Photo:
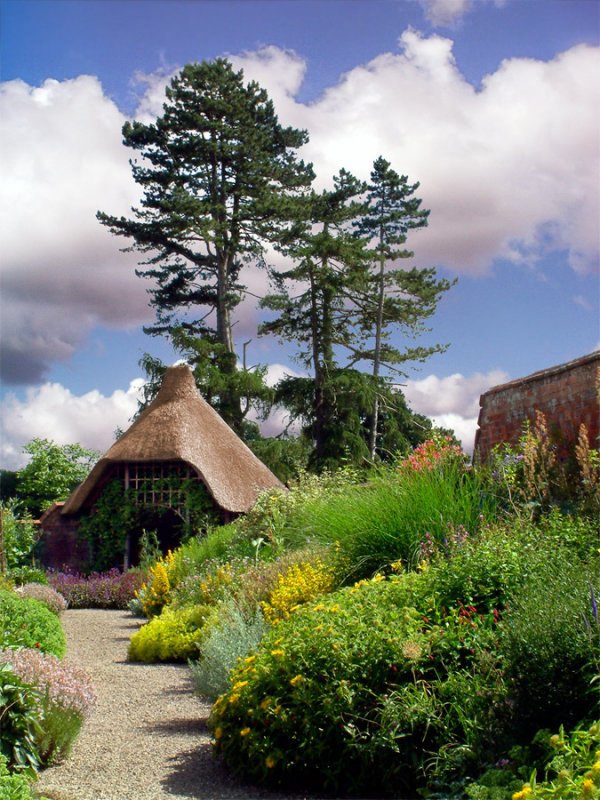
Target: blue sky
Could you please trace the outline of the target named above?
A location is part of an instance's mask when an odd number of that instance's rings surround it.
[[[95,221],[95,210],[124,214],[138,199],[119,131],[127,118],[149,121],[160,113],[166,80],[186,63],[225,55],[268,90],[283,123],[307,128],[311,139],[302,156],[314,162],[320,188],[343,166],[365,179],[375,158],[383,154],[397,171],[420,183],[419,196],[431,211],[429,227],[409,240],[418,266],[435,266],[439,274],[459,282],[444,298],[422,343],[451,343],[447,352],[410,371],[404,391],[412,407],[457,432],[467,450],[472,446],[479,394],[491,386],[588,353],[599,347],[600,6],[596,0],[157,0],[1,0],[0,155],[3,163],[2,202],[2,416],[0,466],[14,469],[24,462],[21,447],[35,435],[106,450],[117,427],[125,427],[135,408],[142,373],[137,363],[144,350],[171,362],[174,356],[163,342],[143,335],[141,326],[152,321],[144,281],[135,277],[136,255],[119,252],[120,243]],[[256,336],[257,311],[250,300],[239,309],[238,342],[250,339],[249,359],[270,365],[273,380],[287,370],[298,370],[288,349]],[[254,270],[246,282],[258,294],[267,289],[264,274]],[[267,430],[275,433],[282,420],[276,414]]]

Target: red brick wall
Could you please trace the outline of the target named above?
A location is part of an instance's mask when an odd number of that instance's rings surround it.
[[[576,442],[581,422],[587,426],[590,447],[598,447],[600,408],[600,350],[591,354],[508,383],[494,387],[480,397],[479,429],[476,433],[475,450],[483,462],[495,445],[506,442],[513,445],[517,443],[527,419],[534,420],[536,410],[542,411],[546,418],[550,432],[563,442],[564,449],[569,449]]]
[[[39,556],[41,564],[48,568],[59,569],[66,566],[79,570],[89,562],[89,551],[86,542],[77,536],[78,519],[66,517],[61,514],[63,502],[53,504],[41,517],[40,524],[43,532],[39,542]]]

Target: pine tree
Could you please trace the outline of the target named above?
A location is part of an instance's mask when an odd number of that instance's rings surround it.
[[[369,261],[361,239],[353,235],[350,224],[360,213],[362,206],[355,199],[364,192],[365,186],[347,171],[342,170],[334,179],[334,188],[318,194],[313,192],[308,202],[304,231],[285,252],[297,262],[293,268],[285,272],[271,274],[278,291],[261,300],[261,307],[280,312],[277,318],[263,324],[258,331],[262,334],[273,333],[288,341],[295,341],[301,346],[297,359],[314,374],[309,386],[304,379],[288,379],[279,394],[279,400],[291,409],[304,409],[301,416],[310,418],[310,431],[316,446],[311,461],[311,466],[322,466],[331,458],[330,447],[340,447],[340,433],[336,411],[336,378],[339,374],[334,348],[342,341],[351,338],[352,314],[348,312],[352,293],[367,280]],[[342,439],[349,439],[350,432],[347,428]],[[304,397],[294,399],[295,391]],[[308,411],[305,401],[310,396]]]
[[[204,340],[209,359],[217,359],[220,374],[232,378],[220,391],[221,411],[228,422],[239,429],[243,415],[236,385],[236,358],[232,330],[234,309],[240,303],[245,289],[240,276],[247,263],[262,264],[266,244],[284,236],[295,215],[294,204],[313,180],[312,167],[297,159],[295,151],[309,139],[305,131],[281,126],[265,90],[254,81],[245,85],[242,71],[236,72],[226,59],[187,65],[168,85],[162,115],[152,124],[126,123],[123,128],[124,144],[139,153],[142,159],[131,161],[133,177],[144,193],[139,208],[133,208],[133,218],[115,217],[98,211],[98,220],[115,234],[133,240],[129,248],[148,255],[137,274],[154,282],[149,292],[157,323],[144,330],[153,335],[164,334],[172,338],[177,329]]]
[[[409,184],[407,176],[400,176],[391,167],[390,163],[380,156],[374,162],[367,194],[365,211],[355,225],[356,233],[370,241],[373,266],[366,293],[354,299],[361,310],[362,341],[358,346],[348,343],[354,354],[352,364],[365,359],[372,362],[372,374],[377,382],[383,365],[399,371],[397,366],[407,361],[423,361],[435,352],[443,352],[448,345],[406,348],[403,352],[388,343],[391,332],[400,328],[404,334],[413,338],[426,329],[422,322],[433,314],[443,293],[454,284],[444,279],[436,279],[436,269],[386,270],[390,262],[414,257],[414,253],[404,247],[408,231],[426,227],[430,211],[420,209],[422,201],[413,195],[420,183]],[[369,451],[371,460],[375,459],[377,440],[379,409],[379,394],[375,393],[370,424]]]

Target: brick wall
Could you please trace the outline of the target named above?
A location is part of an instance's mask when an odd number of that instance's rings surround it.
[[[56,502],[41,516],[40,523],[42,531],[38,546],[38,551],[40,563],[47,568],[59,569],[66,566],[79,570],[89,562],[89,551],[86,542],[77,536],[78,519],[65,517],[61,513],[64,502]]]
[[[526,377],[494,387],[480,396],[480,410],[475,442],[475,450],[483,462],[495,445],[504,442],[514,445],[518,440],[527,419],[534,420],[536,410],[543,411],[550,431],[561,443],[561,448],[565,451],[572,447],[576,441],[581,423],[587,426],[590,447],[598,447],[600,408],[600,350],[588,355],[563,364],[540,371]]]

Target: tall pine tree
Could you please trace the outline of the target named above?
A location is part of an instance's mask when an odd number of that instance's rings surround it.
[[[154,281],[149,293],[156,312],[156,324],[145,329],[147,333],[172,335],[177,331],[200,337],[206,345],[206,358],[217,362],[220,374],[232,379],[220,388],[219,402],[221,414],[239,431],[243,416],[239,391],[236,387],[236,357],[232,330],[234,309],[240,302],[245,288],[240,278],[245,263],[262,264],[265,244],[283,236],[295,215],[294,202],[313,181],[312,167],[297,159],[295,151],[308,140],[307,132],[280,125],[268,95],[256,82],[245,84],[242,71],[236,72],[226,59],[198,64],[188,64],[167,86],[163,115],[152,124],[126,123],[123,128],[124,144],[138,152],[142,159],[131,161],[134,180],[144,190],[140,207],[133,209],[133,218],[117,217],[98,211],[98,219],[116,235],[133,240],[130,248],[148,255],[137,274]]]
[[[271,274],[277,291],[261,300],[261,307],[279,312],[278,318],[262,324],[258,332],[275,334],[287,341],[296,341],[301,348],[297,359],[314,374],[312,380],[289,378],[281,388],[278,399],[292,411],[310,421],[308,427],[315,444],[310,465],[321,467],[336,459],[343,440],[348,438],[350,430],[340,428],[336,407],[336,386],[339,373],[335,355],[335,346],[350,336],[351,317],[348,313],[351,293],[365,282],[368,271],[368,256],[364,251],[364,242],[352,234],[350,223],[360,213],[362,205],[354,200],[364,192],[365,186],[347,171],[343,170],[334,178],[334,188],[320,193],[313,192],[307,203],[308,211],[304,230],[285,252],[296,261],[296,266],[285,272]]]
[[[396,369],[406,361],[423,361],[435,352],[443,352],[448,345],[435,345],[428,347],[410,347],[400,350],[389,343],[389,335],[400,328],[403,334],[413,338],[425,330],[423,321],[433,314],[443,292],[447,291],[453,284],[445,279],[436,279],[435,269],[392,270],[387,268],[392,261],[414,257],[414,253],[404,247],[408,231],[426,227],[430,211],[421,209],[421,200],[413,195],[420,183],[409,184],[407,176],[401,176],[391,168],[390,163],[380,156],[374,162],[367,194],[365,211],[355,225],[356,233],[369,241],[373,264],[366,291],[362,296],[355,296],[355,301],[360,309],[362,340],[358,346],[349,344],[354,353],[353,363],[366,359],[372,362],[372,375],[377,383],[383,365]],[[371,461],[375,459],[379,416],[379,394],[375,392],[370,426],[369,449]]]

